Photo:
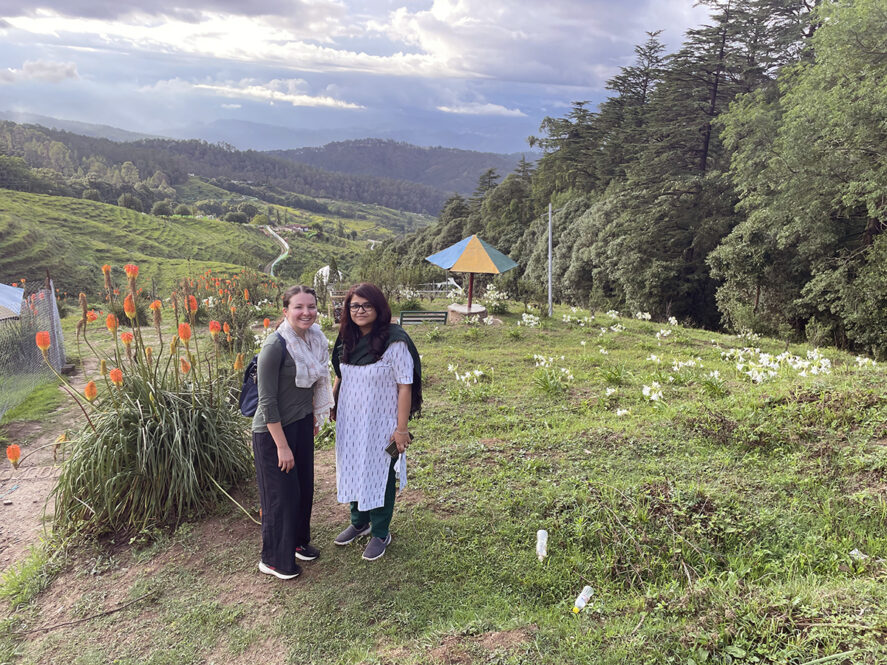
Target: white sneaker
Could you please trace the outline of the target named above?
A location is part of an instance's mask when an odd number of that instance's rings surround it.
[[[301,568],[296,564],[296,572],[291,574],[280,573],[278,570],[260,561],[258,565],[258,570],[262,573],[275,576],[280,579],[285,580],[293,579],[297,577],[301,574]]]

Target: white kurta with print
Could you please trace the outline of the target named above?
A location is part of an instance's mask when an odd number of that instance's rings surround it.
[[[338,399],[336,427],[336,455],[337,499],[343,503],[357,501],[359,510],[366,511],[383,506],[391,458],[385,450],[397,425],[397,384],[413,384],[413,361],[405,342],[392,342],[378,362],[366,365],[340,364],[341,382]],[[406,485],[406,455],[401,454],[395,468],[401,491]]]

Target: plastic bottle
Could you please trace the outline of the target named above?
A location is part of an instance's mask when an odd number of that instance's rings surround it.
[[[573,613],[579,613],[587,604],[591,598],[594,592],[591,586],[585,586],[576,600],[572,609]]]
[[[536,552],[540,562],[547,556],[548,532],[543,529],[537,530]]]

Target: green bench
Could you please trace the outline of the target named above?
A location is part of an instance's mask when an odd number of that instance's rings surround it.
[[[418,324],[423,323],[435,323],[446,324],[448,315],[448,311],[401,311],[398,325]]]

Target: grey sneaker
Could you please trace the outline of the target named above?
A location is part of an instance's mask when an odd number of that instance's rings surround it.
[[[365,560],[372,561],[381,558],[385,553],[387,547],[391,542],[392,538],[390,532],[387,537],[383,540],[381,538],[375,537],[371,538],[363,554],[362,558]]]
[[[366,526],[360,527],[355,527],[354,525],[350,525],[335,538],[334,543],[335,545],[344,546],[349,544],[359,537],[371,534],[371,527],[368,523]]]

